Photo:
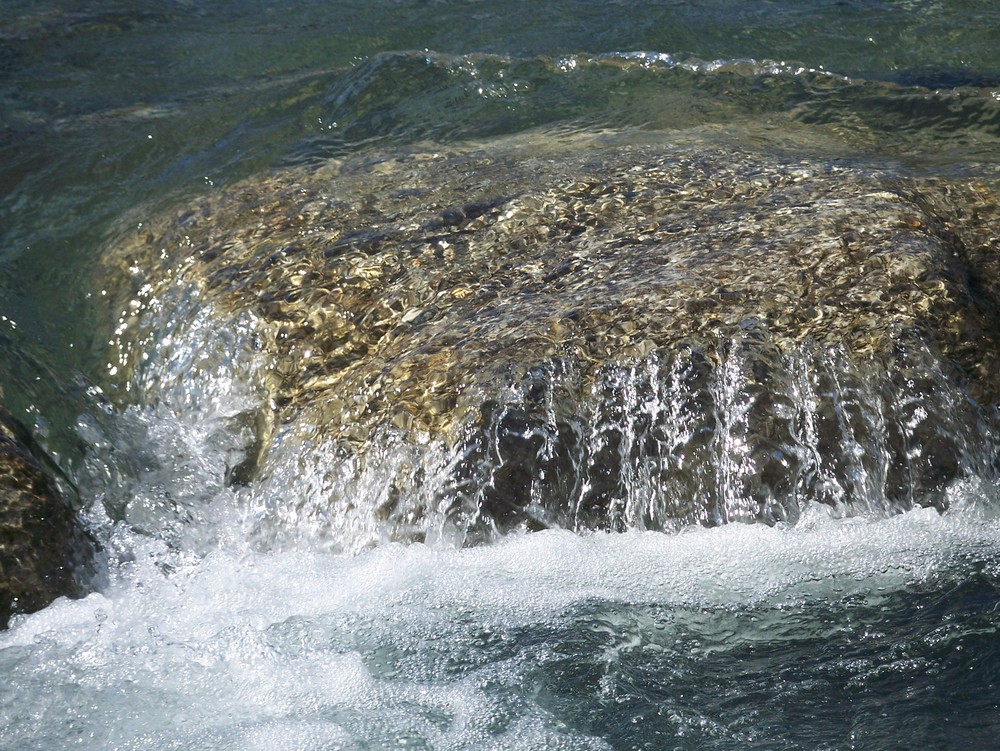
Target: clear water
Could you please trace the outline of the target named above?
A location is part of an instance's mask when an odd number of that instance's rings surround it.
[[[239,362],[155,407],[109,407],[102,378],[112,324],[93,315],[103,290],[88,273],[105,242],[135,217],[270,168],[378,147],[484,138],[532,129],[632,128],[670,130],[711,125],[746,139],[793,132],[798,147],[904,173],[993,176],[1000,161],[1000,11],[990,2],[500,2],[66,2],[8,1],[0,7],[0,377],[6,401],[34,431],[79,491],[84,512],[107,547],[108,573],[97,594],[19,618],[0,639],[0,749],[695,748],[989,748],[1000,734],[1000,547],[995,484],[989,473],[949,489],[951,510],[843,519],[812,508],[796,526],[743,526],[661,533],[516,535],[490,546],[457,550],[445,538],[429,544],[382,544],[344,556],[292,526],[279,544],[260,545],[255,505],[223,482],[227,458],[245,439],[237,416],[253,395],[241,390]]]

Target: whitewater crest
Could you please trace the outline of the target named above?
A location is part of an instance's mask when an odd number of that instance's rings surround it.
[[[119,384],[116,398],[139,409],[170,411],[179,423],[232,425],[223,449],[192,453],[215,458],[212,483],[243,511],[255,542],[268,548],[303,539],[336,549],[359,549],[391,538],[477,542],[517,529],[662,529],[737,521],[792,522],[815,501],[845,513],[891,513],[918,505],[944,507],[953,482],[994,473],[995,271],[997,200],[990,184],[907,178],[888,171],[801,158],[786,150],[747,151],[712,133],[641,134],[600,133],[519,136],[457,146],[364,155],[266,174],[195,202],[175,215],[142,218],[106,253],[102,273],[120,281],[110,295],[117,317],[109,374]]]

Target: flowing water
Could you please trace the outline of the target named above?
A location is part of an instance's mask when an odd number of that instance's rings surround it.
[[[126,220],[177,207],[249,176],[330,158],[536,133],[560,138],[607,129],[664,135],[711,131],[750,149],[777,141],[800,156],[908,176],[995,180],[1000,162],[1000,12],[988,1],[733,2],[260,2],[9,0],[0,6],[0,378],[6,404],[32,429],[104,547],[106,571],[90,596],[17,617],[0,637],[0,749],[640,749],[791,749],[992,748],[1000,734],[1000,515],[994,406],[973,404],[917,352],[924,392],[890,376],[872,381],[833,360],[790,364],[781,382],[800,418],[799,463],[827,495],[766,524],[650,525],[650,517],[692,503],[690,485],[664,483],[664,459],[699,431],[687,418],[676,372],[655,360],[609,373],[606,386],[621,414],[606,421],[582,404],[571,462],[587,483],[586,464],[603,451],[617,451],[620,482],[630,490],[611,532],[578,530],[568,518],[541,532],[512,531],[487,544],[463,548],[440,524],[409,542],[391,541],[356,511],[378,508],[386,479],[414,461],[389,447],[364,468],[291,452],[268,482],[241,488],[227,476],[250,440],[244,414],[260,400],[248,365],[245,320],[219,328],[210,310],[176,306],[187,335],[148,379],[171,386],[149,400],[118,394],[108,374],[115,321],[94,314],[109,289],[91,272]],[[929,409],[938,432],[962,447],[962,470],[929,508],[916,502],[916,481],[886,502],[889,424],[925,423]],[[713,484],[738,502],[749,398],[739,362],[711,375]],[[817,443],[810,418],[823,398],[836,406],[838,452]],[[651,461],[632,461],[651,424],[660,426]],[[423,453],[419,461],[446,468],[454,457]],[[333,484],[342,500],[333,514],[322,502]],[[276,500],[293,484],[301,502],[288,506]],[[827,461],[850,483],[826,480]]]

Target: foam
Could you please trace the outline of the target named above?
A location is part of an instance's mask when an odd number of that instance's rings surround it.
[[[510,537],[495,545],[465,550],[391,543],[353,557],[305,550],[263,553],[236,546],[197,556],[116,526],[110,540],[116,562],[108,589],[78,601],[61,600],[37,614],[17,617],[9,631],[0,635],[0,670],[11,678],[0,692],[0,725],[9,728],[0,748],[61,748],[72,742],[83,748],[355,748],[367,745],[433,748],[604,747],[604,742],[558,721],[525,684],[535,664],[560,651],[559,634],[583,626],[595,611],[619,638],[600,659],[613,663],[641,629],[683,629],[703,635],[702,650],[726,649],[758,639],[788,639],[826,627],[808,613],[811,604],[885,595],[961,575],[965,561],[998,555],[1000,521],[984,511],[960,507],[944,516],[924,509],[882,520],[836,519],[817,508],[797,527],[730,526],[671,534],[645,532],[576,535],[556,530]],[[738,630],[734,614],[756,607],[769,610],[767,624]],[[638,605],[664,615],[615,615],[617,605]],[[651,623],[616,625],[616,617]]]

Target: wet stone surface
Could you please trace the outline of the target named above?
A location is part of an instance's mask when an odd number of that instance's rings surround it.
[[[552,139],[523,137],[445,149],[369,155],[266,175],[196,201],[174,215],[140,219],[107,254],[101,272],[121,281],[111,296],[117,317],[111,373],[135,399],[153,401],[194,374],[159,367],[183,338],[191,309],[210,310],[222,329],[237,319],[254,321],[246,340],[264,406],[253,418],[259,439],[233,477],[242,482],[287,481],[290,458],[314,451],[358,477],[379,460],[374,506],[365,512],[400,535],[432,514],[444,515],[473,540],[513,526],[628,527],[753,520],[793,520],[804,502],[818,500],[851,511],[856,502],[899,510],[915,503],[944,505],[947,484],[992,462],[989,414],[996,397],[998,204],[990,185],[905,178],[885,170],[738,149],[701,137],[673,144],[603,133]],[[337,480],[309,484],[306,504],[337,511]],[[395,463],[383,461],[386,444],[401,446]]]
[[[84,592],[95,553],[94,542],[83,529],[75,512],[43,468],[29,451],[27,431],[0,405],[0,628],[5,628],[12,614],[38,611],[60,596],[79,596]]]

